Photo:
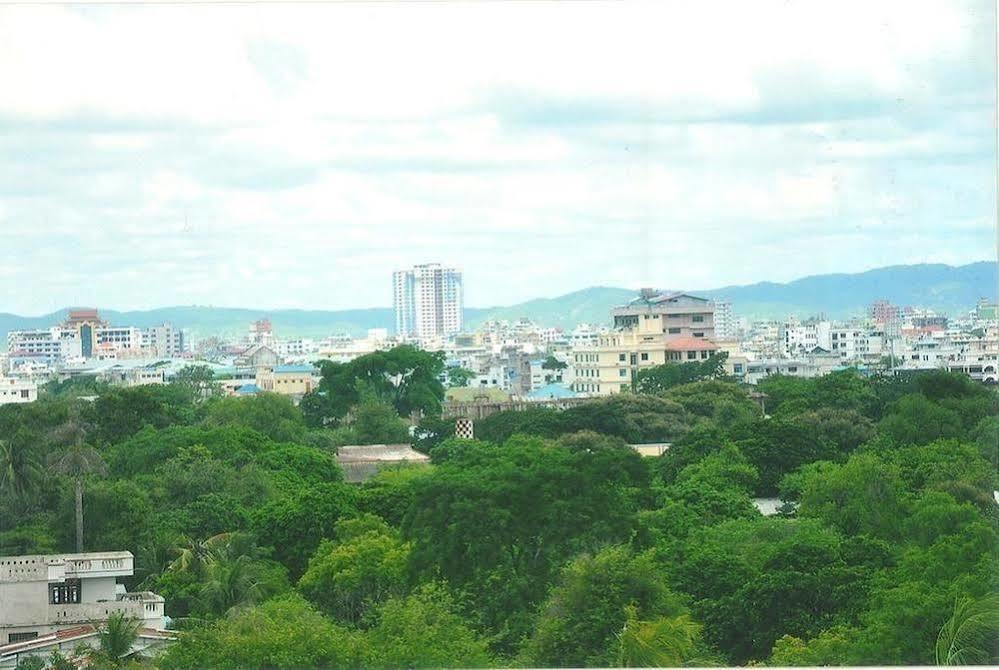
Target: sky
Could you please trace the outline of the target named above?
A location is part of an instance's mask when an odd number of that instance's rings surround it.
[[[391,271],[416,263],[441,262],[463,270],[467,306],[503,305],[595,286],[705,288],[922,262],[958,264],[996,258],[996,84],[995,9],[991,0],[659,2],[477,2],[281,4],[17,5],[0,7],[0,312],[43,314],[72,304],[135,310],[189,304],[267,308],[341,309],[391,305]]]

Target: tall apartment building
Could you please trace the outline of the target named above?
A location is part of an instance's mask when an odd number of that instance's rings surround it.
[[[734,339],[737,335],[738,327],[732,309],[732,304],[727,301],[714,301],[714,317],[715,335],[717,339],[723,340]]]
[[[614,331],[599,336],[596,346],[581,348],[574,352],[575,379],[572,390],[595,395],[608,395],[629,389],[635,374],[644,367],[659,365],[669,362],[680,363],[707,360],[719,347],[710,340],[715,337],[714,316],[714,305],[707,299],[683,293],[661,293],[645,288],[640,296],[627,305],[613,309]]]
[[[417,265],[410,269],[393,272],[393,301],[395,310],[397,335],[423,338],[444,337],[460,332],[463,321],[463,302],[462,275],[458,270],[435,264]]]

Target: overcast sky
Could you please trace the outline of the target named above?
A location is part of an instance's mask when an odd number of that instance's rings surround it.
[[[106,7],[0,7],[0,310],[34,315],[72,304],[127,309],[189,304],[259,307],[347,308],[391,305],[391,270],[409,264],[437,260],[463,269],[468,306],[506,304],[598,285],[704,288],[916,262],[966,263],[995,257],[995,18],[992,0],[935,3],[862,1],[690,2],[341,4]]]

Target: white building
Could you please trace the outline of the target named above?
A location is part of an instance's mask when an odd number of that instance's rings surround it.
[[[38,385],[34,380],[21,378],[5,377],[0,377],[0,405],[35,402],[38,396]]]
[[[185,352],[185,339],[182,331],[174,328],[171,324],[166,323],[161,325],[146,329],[142,333],[142,348],[148,351],[157,357],[166,358],[179,357]]]
[[[414,266],[410,269],[393,272],[393,301],[395,310],[397,335],[425,339],[445,337],[461,332],[463,323],[463,294],[461,273],[453,268],[445,268],[435,263]]]
[[[714,301],[714,317],[715,339],[732,339],[736,337],[738,332],[738,324],[734,316],[731,303],[727,301]]]
[[[15,667],[20,657],[32,655],[46,656],[54,650],[67,649],[66,640],[72,636],[74,642],[95,645],[98,639],[96,627],[115,613],[122,613],[141,622],[139,649],[169,640],[169,635],[163,633],[166,623],[163,597],[150,592],[128,593],[118,579],[133,576],[133,555],[128,551],[73,554],[0,557],[0,668]]]
[[[74,357],[78,357],[82,354],[81,341],[76,331],[57,327],[52,328],[15,331],[9,332],[7,338],[7,350],[9,355],[25,358],[33,358],[54,361]]]

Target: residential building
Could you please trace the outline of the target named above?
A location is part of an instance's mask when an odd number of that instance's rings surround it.
[[[270,369],[262,369],[257,372],[256,383],[260,390],[299,398],[316,388],[319,378],[319,372],[313,365],[277,365]]]
[[[714,315],[715,337],[718,339],[732,339],[736,337],[739,331],[738,324],[732,310],[732,304],[727,301],[714,301]]]
[[[396,319],[396,334],[401,337],[426,338],[445,337],[459,333],[463,324],[463,296],[462,275],[458,270],[433,263],[420,265],[393,273],[393,301]]]
[[[185,338],[182,330],[174,328],[170,323],[165,323],[158,326],[146,329],[142,333],[142,348],[152,355],[162,358],[169,358],[182,356],[185,352]]]
[[[27,403],[34,402],[38,396],[38,385],[36,381],[28,379],[9,377],[0,377],[0,405]]]
[[[121,613],[139,621],[142,629],[148,632],[145,647],[152,637],[164,642],[168,637],[154,634],[164,630],[166,626],[163,597],[150,592],[129,593],[117,580],[133,576],[133,555],[126,551],[72,554],[38,555],[0,557],[0,667],[14,667],[19,657],[30,655],[46,655],[60,646],[67,637],[80,637],[90,640],[85,634],[113,614]]]
[[[683,293],[661,293],[645,288],[639,297],[629,303],[612,311],[615,330],[599,337],[596,346],[581,348],[572,352],[575,375],[573,390],[580,393],[606,395],[625,391],[631,388],[635,374],[643,368],[674,362],[688,362],[706,360],[719,348],[713,341],[714,333],[713,304],[707,299]]]

